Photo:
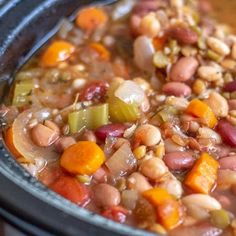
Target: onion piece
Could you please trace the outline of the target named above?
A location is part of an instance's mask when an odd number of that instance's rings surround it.
[[[26,128],[29,121],[34,117],[42,121],[47,118],[48,118],[50,114],[47,110],[43,109],[38,111],[39,110],[34,109],[30,109],[23,112],[17,117],[13,123],[13,142],[16,148],[25,159],[29,160],[34,162],[37,159],[41,158],[48,161],[53,161],[57,159],[58,155],[55,151],[52,146],[45,148],[39,147],[34,144],[31,139],[29,133]]]
[[[155,50],[151,39],[146,36],[139,36],[134,42],[134,60],[137,66],[141,69],[146,71],[153,72],[155,68],[154,69],[153,60],[153,56],[155,52]]]
[[[139,196],[138,197],[138,192],[135,190],[124,190],[122,193],[121,197],[122,201],[122,205],[127,209],[130,210],[134,210],[136,206],[137,201]]]
[[[145,94],[141,87],[136,83],[132,81],[128,80],[124,82],[116,89],[116,90],[114,94],[117,98],[121,99],[122,101],[126,103],[131,104],[136,103],[134,104],[140,105],[143,101],[145,98]]]
[[[128,143],[124,143],[105,163],[109,170],[110,170],[111,174],[115,176],[116,177],[122,176],[124,175],[135,167],[136,163],[136,160],[132,152],[129,144]]]
[[[127,16],[132,9],[136,2],[134,1],[136,0],[123,0],[119,1],[116,5],[115,3],[114,11],[112,13],[112,18],[114,21],[117,20],[121,19],[123,17]]]

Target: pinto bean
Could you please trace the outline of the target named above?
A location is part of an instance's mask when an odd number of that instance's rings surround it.
[[[62,152],[66,149],[77,142],[75,140],[73,137],[62,137],[58,139],[55,143],[55,147],[57,152],[61,153]]]
[[[236,184],[232,186],[231,189],[232,193],[236,196]]]
[[[31,137],[34,143],[39,146],[44,147],[50,146],[52,144],[59,138],[59,136],[58,132],[42,124],[38,124],[32,128],[31,131]]]
[[[236,147],[236,127],[230,124],[230,123],[225,120],[221,120],[218,124],[217,126],[217,130],[221,136],[225,143],[229,144],[231,146]]]
[[[137,172],[135,172],[131,174],[128,178],[128,187],[131,189],[133,189],[140,193],[141,193],[152,188],[152,187],[146,178],[141,174]]]
[[[87,141],[96,142],[96,140],[97,142],[96,137],[93,131],[89,130],[85,130],[85,131],[82,136],[82,140]]]
[[[179,43],[184,44],[193,44],[197,43],[198,39],[198,37],[197,33],[190,28],[186,27],[187,26],[173,25],[167,31],[167,35],[168,35],[172,38],[176,39]]]
[[[105,208],[116,206],[120,203],[121,198],[120,196],[120,192],[114,187],[108,184],[103,183],[96,185],[93,189],[93,194],[94,200],[97,206]]]
[[[172,67],[170,73],[170,79],[173,81],[183,82],[189,80],[195,73],[197,69],[199,64],[197,60],[193,57],[183,57],[175,63]]]
[[[177,171],[185,170],[191,168],[193,165],[195,160],[191,154],[192,153],[186,152],[173,152],[166,154],[164,157],[164,161],[167,166],[172,170]]]
[[[232,156],[230,156],[219,159],[220,168],[223,169],[236,170],[236,155]]]
[[[170,83],[166,83],[162,88],[162,90],[165,94],[169,95],[172,95],[178,97],[187,97],[191,95],[191,88],[187,85],[183,83],[179,82],[168,82]]]
[[[157,180],[161,177],[168,172],[168,169],[164,162],[161,159],[157,158],[153,158],[143,161],[141,165],[140,164],[140,169],[141,173],[145,175],[147,177],[153,180]]]

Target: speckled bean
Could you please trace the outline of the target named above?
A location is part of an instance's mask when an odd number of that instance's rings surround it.
[[[183,82],[188,80],[192,78],[192,77],[195,73],[199,64],[196,58],[192,57],[183,57],[175,63],[171,69],[170,74],[170,78],[172,81],[176,81]]]
[[[166,83],[162,88],[162,90],[165,94],[169,95],[172,95],[178,97],[187,97],[191,95],[191,88],[187,85],[183,83],[179,82],[168,82],[170,83]]]
[[[114,187],[108,184],[101,183],[103,184],[101,184],[96,185],[93,189],[93,197],[96,204],[98,206],[106,208],[117,205],[120,203],[121,197],[119,191]]]

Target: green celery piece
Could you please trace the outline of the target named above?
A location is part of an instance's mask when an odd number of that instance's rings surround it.
[[[87,110],[82,110],[78,111],[69,113],[68,117],[68,121],[70,132],[71,133],[75,133],[82,129],[82,128],[86,127],[85,112]]]
[[[12,99],[12,104],[16,106],[21,106],[26,104],[30,102],[30,98],[29,95],[30,95],[33,88],[33,80],[29,79],[25,80],[23,80],[18,82],[15,84],[13,100]]]
[[[70,133],[75,133],[79,131],[84,128],[93,129],[95,129],[103,125],[108,124],[109,121],[108,104],[104,104],[100,105],[89,107],[85,109],[69,113],[68,118],[68,122],[70,130]]]
[[[109,120],[109,111],[108,104],[101,104],[103,105],[99,105],[88,108],[88,111],[86,119],[87,121],[87,128],[91,129],[95,129],[103,125],[108,124]]]
[[[137,120],[140,116],[140,111],[138,107],[135,103],[131,104],[126,103],[119,99],[120,98],[113,97],[111,98],[110,98],[108,102],[109,104],[109,112],[110,116],[113,121],[122,123],[123,122],[133,122]]]

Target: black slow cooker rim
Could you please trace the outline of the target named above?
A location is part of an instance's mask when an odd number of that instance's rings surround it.
[[[78,207],[59,196],[40,183],[27,172],[16,162],[7,149],[1,136],[0,138],[0,185],[2,190],[0,192],[0,215],[8,221],[28,234],[33,235],[111,235],[154,235],[147,232],[118,224],[86,210]],[[58,14],[65,16],[72,15],[77,8],[90,3],[95,3],[108,4],[116,0],[93,1],[55,0],[9,0],[0,10],[0,22],[7,22],[0,25],[0,91],[2,102],[9,90],[9,86],[12,82],[14,72],[27,61],[30,56],[46,41],[57,31],[55,26],[58,19]],[[48,22],[45,23],[45,17]]]

